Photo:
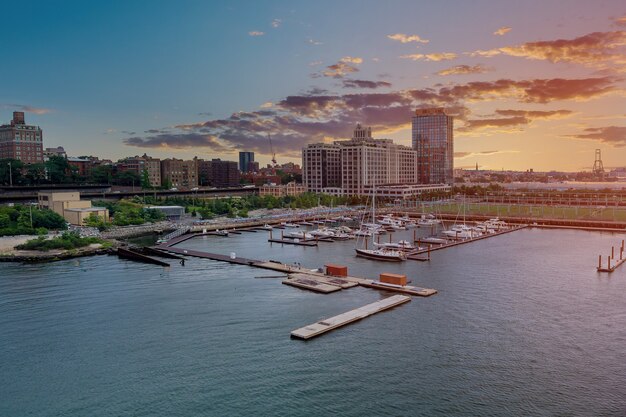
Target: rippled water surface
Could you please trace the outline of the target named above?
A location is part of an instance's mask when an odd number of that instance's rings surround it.
[[[324,296],[282,285],[280,279],[266,278],[275,272],[191,258],[182,266],[174,262],[169,269],[102,256],[37,265],[0,264],[0,416],[63,416],[320,415],[422,415],[426,416],[471,415],[626,415],[626,266],[609,275],[596,273],[597,257],[621,243],[622,235],[590,232],[537,230],[520,231],[433,253],[431,262],[382,263],[354,258],[354,242],[323,243],[316,248],[268,244],[266,232],[192,239],[179,246],[258,259],[275,259],[315,268],[329,262],[349,265],[351,275],[373,278],[383,271],[406,273],[413,284],[438,289],[440,294],[429,298],[413,298],[411,302],[307,342],[289,339],[289,331],[386,297],[391,294],[359,287]],[[393,238],[410,237],[410,231]]]

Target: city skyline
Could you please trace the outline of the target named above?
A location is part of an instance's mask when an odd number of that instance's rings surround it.
[[[579,171],[592,168],[594,149],[601,147],[606,168],[621,166],[626,154],[626,101],[624,75],[626,71],[626,7],[618,0],[590,3],[582,1],[440,3],[393,2],[385,5],[369,2],[316,3],[270,2],[259,6],[239,2],[222,6],[204,2],[162,3],[158,8],[145,1],[100,4],[31,2],[27,4],[9,3],[3,7],[8,14],[29,15],[29,26],[16,19],[5,22],[0,31],[15,65],[4,67],[5,85],[0,93],[0,124],[9,123],[13,111],[25,111],[28,122],[43,128],[44,147],[63,146],[71,156],[92,154],[113,160],[146,152],[155,157],[237,159],[239,150],[254,152],[262,166],[270,162],[271,154],[266,134],[271,134],[278,162],[299,162],[301,149],[308,144],[349,138],[356,123],[371,127],[377,137],[387,137],[403,145],[411,146],[411,118],[416,108],[445,107],[455,118],[455,168],[516,169]]]

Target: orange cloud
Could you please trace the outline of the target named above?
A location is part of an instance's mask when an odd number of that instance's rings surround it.
[[[503,116],[521,116],[525,117],[529,119],[557,119],[564,118],[569,116],[574,113],[569,110],[538,111],[518,110],[513,110],[509,109],[507,110],[495,110],[496,114]]]
[[[361,64],[363,61],[363,59],[359,57],[356,57],[346,56],[342,58],[341,57],[340,62],[356,64]]]
[[[529,42],[515,46],[508,46],[485,51],[479,50],[469,54],[473,56],[490,57],[501,54],[535,60],[546,60],[554,63],[561,62],[569,62],[592,66],[604,66],[611,63],[626,66],[626,58],[622,50],[626,42],[626,31],[613,31],[611,32],[596,32],[572,39],[562,39],[547,41]]]
[[[456,58],[458,54],[452,53],[433,53],[429,54],[413,54],[403,55],[399,58],[406,59],[410,59],[414,61],[421,60],[423,59],[427,61],[436,61],[451,60]]]
[[[446,69],[440,71],[435,74],[442,76],[457,75],[477,74],[488,72],[489,69],[479,64],[474,66],[463,65],[459,65]]]
[[[495,35],[502,36],[509,32],[512,28],[504,26],[505,27],[501,27],[493,33]]]
[[[409,35],[400,33],[396,33],[398,34],[387,35],[387,38],[398,41],[402,43],[418,42],[419,43],[428,43],[429,41],[430,40],[422,39],[420,36],[416,35]]]

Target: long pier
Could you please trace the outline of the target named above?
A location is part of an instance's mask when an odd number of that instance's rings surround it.
[[[607,266],[605,267],[602,266],[602,255],[599,255],[599,258],[597,270],[599,272],[606,272],[610,273],[614,271],[618,267],[626,262],[626,258],[624,258],[625,242],[626,241],[622,240],[621,245],[619,249],[619,258],[612,266],[611,261],[615,259],[615,248],[613,245],[611,249],[611,254],[607,256]]]
[[[177,248],[172,246],[185,240],[182,235],[169,242],[153,247],[156,251],[164,251],[178,254],[248,266],[275,271],[288,274],[288,278],[282,281],[283,284],[323,293],[333,292],[359,285],[368,288],[426,297],[436,294],[438,290],[418,287],[403,286],[383,286],[377,285],[377,281],[361,277],[347,276],[335,277],[313,270],[304,268],[299,265],[291,265],[275,261],[265,261],[239,257],[234,254],[226,255],[212,253],[190,249]]]
[[[291,332],[291,337],[307,340],[327,332],[378,313],[410,301],[410,297],[402,295],[395,295],[373,303],[364,306],[312,324],[295,330]]]
[[[421,258],[418,259],[417,255],[426,254],[434,251],[469,243],[485,239],[492,237],[498,236],[520,230],[529,227],[526,225],[523,225],[490,234],[485,234],[474,238],[470,238],[462,240],[452,242],[436,246],[429,245],[429,248],[425,249],[421,249],[413,252],[407,256],[407,259],[420,260],[424,260]],[[416,240],[417,243],[420,240]]]

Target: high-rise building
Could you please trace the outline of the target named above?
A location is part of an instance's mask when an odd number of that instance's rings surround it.
[[[240,175],[236,161],[223,161],[220,159],[213,159],[210,161],[198,160],[198,169],[199,185],[204,186],[211,186],[221,188],[238,186],[240,181]]]
[[[417,109],[412,120],[412,142],[413,148],[417,153],[417,163],[418,181],[423,184],[453,184],[453,117],[447,114],[444,108],[431,108],[429,109]]]
[[[244,173],[250,172],[251,168],[251,163],[254,163],[255,159],[254,158],[254,152],[239,152],[239,170]]]
[[[169,159],[162,160],[160,164],[161,170],[161,177],[162,181],[167,182],[173,187],[190,188],[198,186],[198,162],[196,157],[192,160],[173,159]]]
[[[411,147],[396,144],[390,139],[373,139],[371,133],[371,128],[364,128],[358,125],[354,131],[352,139],[345,141],[337,141],[332,144],[321,143],[308,145],[303,151],[303,182],[309,191],[348,195],[364,195],[369,194],[374,186],[386,184],[417,184],[416,163],[416,153]]]
[[[337,144],[318,143],[309,145],[303,149],[302,157],[303,163],[302,173],[303,177],[303,182],[309,191],[317,193],[332,193],[334,189],[339,189],[341,186],[341,147]]]
[[[34,163],[43,163],[43,142],[42,131],[39,126],[29,125],[25,124],[24,112],[17,112],[13,112],[13,120],[8,124],[0,126],[0,159],[9,158],[19,160],[27,164]]]

